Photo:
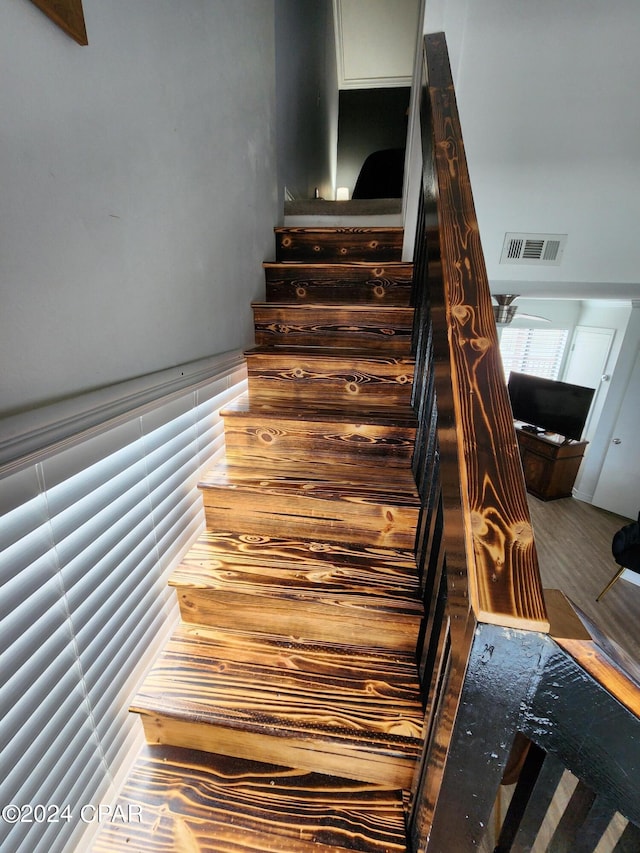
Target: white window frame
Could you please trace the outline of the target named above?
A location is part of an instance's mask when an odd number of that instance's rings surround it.
[[[500,338],[500,349],[505,376],[507,380],[510,372],[519,372],[556,380],[560,375],[566,352],[569,336],[569,329],[528,328],[508,327],[503,329]]]

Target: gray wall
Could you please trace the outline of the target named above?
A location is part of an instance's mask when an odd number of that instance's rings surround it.
[[[334,199],[336,170],[338,119],[338,92],[332,0],[275,0],[276,16],[276,61],[279,192],[283,199],[285,186],[294,199],[312,199],[316,186],[323,198]]]
[[[0,416],[94,388],[241,346],[252,342],[250,300],[264,291],[260,261],[273,256],[272,226],[277,222],[274,0],[83,0],[90,46],[81,48],[26,0],[11,0],[0,13]]]

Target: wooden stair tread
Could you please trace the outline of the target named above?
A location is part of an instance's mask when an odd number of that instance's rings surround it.
[[[314,600],[329,598],[362,599],[364,607],[414,615],[422,613],[415,561],[411,552],[398,549],[385,549],[300,539],[245,535],[235,532],[205,531],[197,540],[169,580],[171,586],[215,590],[234,590],[253,594]]]
[[[349,235],[360,235],[393,234],[402,238],[404,231],[403,226],[397,225],[386,225],[381,225],[362,226],[328,225],[318,225],[300,226],[296,225],[288,226],[274,226],[274,233],[279,234],[294,233],[304,235],[316,235],[329,236],[334,234]]]
[[[178,851],[214,851],[218,853],[345,853],[350,850],[365,853],[406,853],[404,810],[401,792],[345,779],[285,768],[270,764],[166,746],[144,746],[126,780],[117,804],[126,816],[129,806],[136,808],[140,820],[104,823],[92,847],[93,853],[174,853]]]
[[[380,261],[360,261],[355,260],[346,262],[337,261],[333,262],[322,261],[316,262],[278,261],[264,261],[262,265],[265,270],[294,269],[302,270],[307,269],[321,273],[325,271],[329,272],[333,278],[335,273],[354,271],[369,271],[375,274],[384,268],[395,271],[413,272],[413,262],[409,261],[390,260]]]
[[[292,461],[282,462],[275,467],[267,457],[262,468],[237,465],[226,459],[219,460],[215,466],[208,470],[198,484],[200,489],[239,489],[272,494],[296,494],[301,497],[337,500],[383,501],[392,505],[420,507],[420,500],[412,471],[408,469],[385,469],[378,465],[358,466],[317,461],[312,464]]]
[[[185,622],[250,631],[258,625],[264,633],[292,636],[323,642],[356,644],[411,653],[415,652],[423,610],[414,556],[411,550],[332,542],[311,538],[242,534],[235,527],[232,532],[207,531],[202,533],[168,581],[176,589],[182,617]]]
[[[320,421],[324,423],[338,422],[345,423],[362,423],[402,427],[417,429],[417,416],[410,403],[386,407],[360,403],[354,399],[350,408],[337,408],[329,401],[318,400],[314,405],[307,405],[303,408],[299,406],[289,405],[283,402],[254,401],[246,391],[221,410],[221,416],[231,415],[238,417],[248,417],[257,416],[263,419],[278,419],[304,421]]]
[[[367,303],[355,303],[347,305],[341,302],[321,301],[317,302],[261,301],[251,302],[253,308],[262,308],[268,310],[289,310],[304,313],[315,310],[319,311],[326,310],[330,312],[345,312],[357,314],[387,314],[412,321],[415,309],[409,306],[373,306]]]
[[[309,750],[347,757],[354,751],[383,762],[385,758],[415,761],[420,753],[422,716],[415,662],[412,655],[275,637],[271,635],[181,624],[170,638],[145,679],[131,709],[138,713],[180,719],[184,724],[208,725],[276,738],[282,742],[290,738],[305,742]]]
[[[414,356],[377,355],[365,350],[355,347],[320,347],[290,345],[286,347],[255,346],[244,351],[245,357],[255,355],[270,357],[274,355],[280,356],[285,351],[297,357],[316,357],[340,363],[348,360],[361,359],[368,362],[384,364],[396,364],[413,366],[415,362]]]

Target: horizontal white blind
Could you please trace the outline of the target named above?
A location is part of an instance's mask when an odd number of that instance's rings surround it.
[[[551,379],[557,379],[568,337],[568,329],[523,329],[505,328],[502,332],[500,343],[500,349],[505,375],[508,379],[510,371],[519,372]]]
[[[71,821],[0,822],[0,849],[5,853],[60,853],[85,847],[81,837],[88,827],[80,820],[81,805],[107,803],[114,792],[114,783],[134,745],[141,740],[141,723],[127,711],[138,684],[177,613],[175,598],[167,586],[167,574],[203,526],[204,514],[197,484],[202,465],[224,446],[220,407],[245,390],[244,371],[235,371],[42,461],[0,480],[0,748],[2,755],[0,804],[21,806],[70,807]]]

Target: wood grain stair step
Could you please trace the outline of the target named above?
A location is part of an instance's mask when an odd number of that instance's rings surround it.
[[[177,589],[182,618],[187,622],[247,630],[259,625],[263,632],[341,643],[361,644],[410,652],[415,650],[423,610],[413,552],[290,538],[244,535],[233,532],[207,531],[201,535],[168,582]]]
[[[255,341],[258,346],[290,346],[355,347],[359,349],[386,354],[411,355],[411,341],[414,309],[405,307],[378,307],[363,305],[348,306],[344,305],[300,303],[296,304],[255,302],[253,306]]]
[[[126,816],[131,808],[140,820],[104,822],[92,849],[92,853],[171,853],[205,851],[222,853],[406,853],[403,800],[401,791],[341,778],[311,773],[260,762],[210,754],[205,752],[158,745],[143,747],[126,781],[116,805]]]
[[[175,631],[145,679],[131,709],[141,715],[147,741],[258,760],[409,790],[421,746],[422,715],[415,661],[411,654],[282,638],[256,632],[243,632],[182,623]]]
[[[256,347],[245,352],[248,371],[248,386],[251,399],[262,402],[277,399],[291,403],[307,403],[313,406],[317,400],[329,401],[337,408],[351,405],[356,399],[361,406],[368,404],[378,407],[410,404],[415,360],[410,357],[380,356],[350,348],[334,348],[329,351],[302,347],[277,348]]]
[[[225,441],[227,458],[238,464],[255,465],[255,454],[264,458],[265,454],[300,462],[312,459],[337,460],[354,464],[370,461],[384,462],[387,466],[405,466],[410,463],[416,437],[416,415],[409,405],[379,411],[353,404],[350,410],[332,410],[328,404],[321,403],[315,407],[288,407],[281,404],[252,403],[246,393],[221,412],[225,425]]]
[[[309,537],[332,541],[361,543],[373,546],[410,549],[414,545],[420,502],[411,470],[385,468],[379,465],[359,466],[332,464],[322,461],[269,465],[268,459],[263,467],[247,468],[223,459],[207,472],[199,484],[203,497],[208,529],[217,530],[239,529],[241,533],[274,536],[286,530],[288,535]]]
[[[333,261],[374,260],[401,261],[404,232],[403,227],[279,227],[274,229],[276,241],[276,258],[277,262],[290,261],[312,262],[317,261]]]
[[[413,264],[409,262],[356,262],[348,264],[312,263],[263,263],[266,283],[266,298],[268,302],[315,302],[337,302],[353,304],[387,305],[405,307],[410,305],[412,290]]]

